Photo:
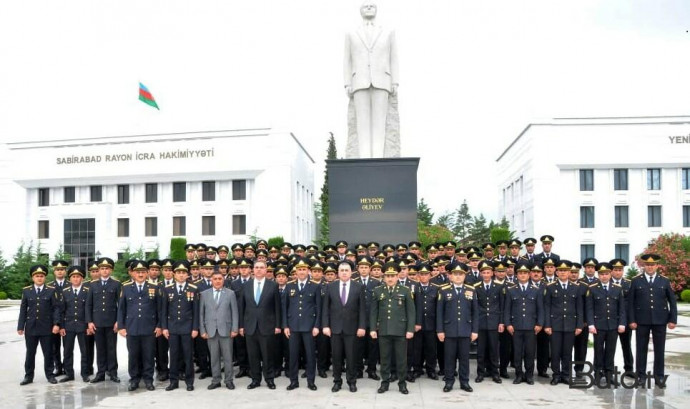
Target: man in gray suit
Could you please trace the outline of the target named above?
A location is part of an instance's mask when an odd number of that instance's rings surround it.
[[[228,389],[234,389],[233,376],[233,365],[232,338],[237,337],[239,321],[237,300],[234,292],[224,286],[225,279],[222,273],[215,271],[211,277],[212,288],[206,290],[201,293],[200,314],[200,331],[202,338],[207,340],[210,353],[212,376],[212,381],[208,389],[215,389],[221,386],[221,355],[224,363],[225,373],[225,384]]]

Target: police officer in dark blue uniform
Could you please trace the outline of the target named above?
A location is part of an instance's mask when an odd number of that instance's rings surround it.
[[[54,260],[51,264],[53,268],[53,274],[55,278],[53,281],[48,283],[48,286],[54,287],[59,297],[62,297],[63,289],[69,286],[69,283],[66,278],[67,267],[70,265],[66,260]],[[58,333],[57,335],[53,335],[52,346],[52,355],[55,369],[54,372],[56,376],[63,375],[66,373],[63,366],[63,362],[61,350],[62,338]]]
[[[126,337],[128,353],[128,369],[130,377],[128,391],[135,391],[139,386],[139,382],[143,379],[147,390],[151,391],[155,389],[153,382],[155,337],[161,335],[159,311],[161,306],[161,297],[158,287],[146,281],[148,268],[145,260],[132,262],[132,269],[134,273],[134,280],[124,285],[119,299],[118,318],[118,331],[121,336]]]
[[[69,284],[64,287],[62,294],[62,304],[61,325],[60,334],[63,338],[65,351],[64,362],[66,377],[60,380],[60,383],[71,381],[75,379],[74,372],[74,353],[75,339],[78,344],[81,356],[81,364],[80,369],[83,382],[89,382],[88,366],[85,337],[87,329],[86,316],[86,302],[88,298],[89,287],[83,285],[83,281],[85,274],[84,269],[80,266],[72,266],[67,271],[69,278]]]
[[[560,256],[552,252],[552,245],[555,240],[553,236],[549,235],[544,235],[540,237],[540,241],[542,246],[542,253],[537,254],[535,258],[537,262],[543,263],[545,258],[552,258],[556,262],[560,261]]]
[[[614,370],[614,360],[618,333],[625,333],[626,323],[625,298],[622,287],[611,282],[611,263],[597,263],[596,268],[599,279],[596,283],[589,285],[589,293],[586,299],[586,321],[589,325],[588,329],[590,333],[594,335],[594,369],[597,379],[603,376],[609,379]]]
[[[477,377],[474,382],[481,383],[485,376],[490,376],[495,383],[503,383],[499,374],[499,333],[504,331],[503,318],[502,314],[504,301],[503,292],[504,284],[497,284],[493,279],[494,267],[506,269],[503,261],[492,263],[483,260],[479,265],[482,280],[474,285],[478,301],[479,312],[478,321]]]
[[[119,383],[120,381],[117,375],[118,366],[117,357],[117,315],[122,284],[111,276],[114,266],[114,261],[106,256],[97,261],[99,268],[100,277],[98,281],[91,281],[86,308],[86,319],[90,330],[95,333],[95,338],[97,357],[97,373],[90,383],[104,382],[106,371],[113,382]]]
[[[542,329],[544,322],[543,292],[529,283],[529,277],[530,267],[525,263],[520,263],[516,265],[517,285],[505,288],[504,324],[507,330],[513,337],[514,362],[516,371],[516,377],[513,383],[518,384],[524,381],[531,386],[535,383],[533,379],[536,343],[536,336]]]
[[[624,277],[624,268],[628,263],[624,260],[619,258],[617,259],[612,259],[610,262],[612,268],[611,277],[611,282],[614,284],[620,285],[625,299],[626,311],[626,322],[628,318],[627,311],[629,307],[629,296],[631,285],[631,280]],[[619,338],[624,360],[624,371],[627,373],[632,373],[634,368],[634,360],[631,343],[632,335],[632,330],[627,324],[625,327],[625,332],[619,334]]]
[[[661,388],[665,388],[664,367],[664,359],[666,335],[666,328],[673,330],[677,322],[677,307],[675,295],[671,287],[670,280],[658,273],[659,262],[661,257],[655,254],[647,254],[640,257],[643,264],[644,273],[637,276],[632,280],[630,292],[630,304],[628,308],[630,327],[636,330],[636,367],[638,379],[638,384],[644,384],[646,377],[647,356],[650,332],[652,336],[654,351],[654,375],[655,384]]]
[[[423,373],[423,366],[426,371],[427,377],[434,380],[439,379],[436,372],[437,356],[436,313],[439,285],[431,282],[431,275],[432,267],[427,263],[421,263],[417,266],[419,281],[417,288],[417,294],[415,297],[415,310],[417,314],[417,322],[421,324],[421,329],[414,334],[414,360],[413,362],[414,376],[419,377]]]
[[[199,379],[204,379],[211,376],[211,368],[210,353],[207,340],[199,336],[194,338],[193,342],[194,346],[195,354],[200,373]],[[201,273],[200,278],[192,283],[198,288],[198,292],[201,293],[213,287],[211,279],[217,264],[218,263],[214,260],[205,257],[197,260]]]
[[[53,384],[57,383],[53,371],[54,367],[51,352],[52,335],[59,333],[60,313],[60,298],[54,288],[45,284],[45,278],[49,269],[44,265],[34,265],[29,269],[34,284],[23,288],[17,332],[20,336],[24,335],[26,344],[25,375],[19,385],[25,385],[33,382],[35,363],[35,355],[40,342],[44,360],[44,371],[49,383]]]
[[[195,285],[187,282],[189,271],[189,263],[180,260],[173,265],[175,281],[161,290],[161,325],[163,336],[167,339],[170,346],[170,383],[166,388],[166,392],[179,388],[180,361],[184,362],[185,375],[184,379],[188,391],[194,391],[193,341],[199,334],[199,291]]]
[[[251,272],[253,265],[252,259],[244,258],[240,258],[237,264],[239,269],[239,277],[230,283],[230,288],[235,292],[236,298],[239,302],[242,296],[242,292],[246,283],[251,279]],[[233,339],[233,351],[237,360],[239,368],[236,378],[240,378],[249,376],[249,363],[246,342],[246,338],[242,336],[238,336]],[[233,254],[239,254],[244,248],[242,244],[237,243],[232,245]]]
[[[298,376],[300,356],[304,353],[306,364],[306,369],[308,388],[314,391],[318,389],[315,384],[316,368],[316,353],[314,337],[318,335],[321,324],[321,289],[320,285],[309,280],[310,263],[300,257],[294,264],[296,279],[287,283],[285,290],[286,294],[283,306],[283,321],[282,325],[284,334],[289,340],[289,371],[290,383],[286,390],[292,390],[299,387]]]
[[[550,335],[552,380],[550,385],[556,385],[560,383],[569,383],[571,361],[575,336],[581,333],[584,320],[584,300],[580,295],[580,283],[571,283],[569,279],[572,263],[567,260],[560,260],[556,266],[558,279],[546,286],[544,298],[545,316],[544,331]]]
[[[440,288],[437,300],[436,327],[438,339],[444,343],[445,374],[444,378],[445,384],[443,391],[448,392],[452,389],[455,379],[454,373],[459,359],[459,368],[458,373],[461,389],[470,392],[474,391],[469,384],[469,353],[470,343],[476,340],[478,336],[479,312],[478,302],[474,287],[464,282],[468,267],[463,263],[455,262],[449,270],[451,283]]]

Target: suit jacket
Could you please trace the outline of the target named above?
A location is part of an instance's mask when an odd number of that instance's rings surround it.
[[[597,330],[617,330],[618,326],[626,326],[626,319],[625,298],[622,287],[619,285],[609,282],[608,291],[604,291],[603,284],[601,282],[589,285],[589,294],[586,298],[586,320],[590,325],[594,325]]]
[[[161,305],[161,328],[166,329],[172,334],[191,335],[191,331],[199,329],[199,315],[200,293],[198,287],[193,284],[185,283],[182,293],[178,293],[178,286],[176,282],[160,290],[162,295]]]
[[[437,306],[437,320],[436,331],[439,333],[445,333],[445,336],[453,338],[462,337],[470,337],[472,333],[478,333],[478,318],[479,310],[477,296],[475,290],[471,285],[463,284],[463,288],[459,295],[454,286],[455,285],[451,284],[441,287],[438,293]]]
[[[541,264],[546,257],[546,255],[542,252],[535,256],[535,259],[537,263]],[[552,252],[551,251],[550,256],[556,263],[560,261],[560,256]]]
[[[76,296],[71,285],[63,289],[62,302],[61,327],[70,332],[85,332],[87,328],[86,315],[86,302],[88,298],[89,289],[86,285],[82,285],[79,292]]]
[[[504,325],[509,326],[513,326],[515,330],[533,330],[535,326],[543,326],[544,322],[543,291],[531,285],[529,285],[524,293],[521,289],[521,285],[519,284],[510,287],[505,287]]]
[[[141,293],[138,289],[137,283],[131,282],[123,285],[118,308],[118,330],[126,328],[128,336],[144,336],[149,335],[153,336],[155,328],[160,328],[161,295],[158,286],[150,284],[146,281],[143,285]]]
[[[86,309],[86,317],[87,323],[93,322],[97,328],[104,327],[112,327],[117,322],[118,314],[119,298],[121,290],[122,284],[110,276],[105,286],[102,284],[100,279],[92,281],[89,285],[90,289]]]
[[[655,278],[653,284],[649,284],[646,273],[642,273],[631,280],[631,286],[629,294],[628,322],[644,325],[665,325],[669,323],[677,323],[677,307],[675,294],[671,288],[669,279],[657,273]]]
[[[503,318],[502,313],[504,305],[504,300],[503,291],[504,285],[491,281],[489,290],[486,291],[484,282],[482,281],[475,284],[474,286],[478,301],[479,312],[478,319],[478,330],[484,330],[497,331],[499,324],[503,322]]]
[[[555,331],[573,332],[577,328],[582,328],[585,322],[584,313],[584,300],[581,294],[584,284],[569,282],[565,291],[558,280],[547,285],[544,294],[545,318],[545,328],[551,328]]]
[[[423,331],[436,331],[436,311],[437,297],[440,286],[434,283],[430,282],[425,291],[423,286],[420,284],[416,286],[415,301],[415,307],[417,315],[416,324],[421,325]]]
[[[373,87],[391,92],[392,85],[398,83],[398,57],[394,32],[377,26],[372,30],[370,42],[368,41],[364,26],[346,35],[345,41],[344,64],[344,86],[352,86],[352,92]]]
[[[23,330],[27,336],[43,336],[52,334],[52,326],[60,324],[60,319],[61,307],[59,304],[61,300],[54,288],[44,285],[40,294],[36,295],[36,290],[34,284],[23,288],[20,312],[18,320],[17,330]]]
[[[237,332],[239,328],[239,310],[237,300],[234,292],[224,287],[220,295],[218,305],[215,301],[213,288],[200,293],[199,312],[199,330],[200,334],[207,334],[210,338],[217,334],[222,337],[229,337],[231,332]]]
[[[254,279],[252,278],[246,282],[241,294],[239,305],[239,326],[244,329],[245,335],[254,335],[258,330],[258,334],[266,336],[275,334],[275,328],[281,328],[281,309],[282,311],[281,299],[277,284],[264,278],[258,305],[255,301],[254,286]]]
[[[347,300],[344,306],[340,301],[341,280],[337,280],[327,285],[324,298],[322,301],[322,324],[324,328],[329,327],[334,334],[355,335],[358,329],[366,329],[365,302],[365,291],[362,285],[354,281],[350,280],[350,287]]]
[[[307,279],[303,289],[300,291],[298,281],[291,282],[287,283],[285,289],[281,295],[283,308],[283,319],[282,328],[288,328],[292,331],[299,332],[311,332],[313,328],[319,328],[321,324],[322,302],[320,285]]]
[[[385,283],[374,290],[370,314],[370,331],[377,330],[379,336],[405,336],[406,332],[414,333],[414,329],[417,318],[412,291],[406,286],[398,284],[392,287],[392,291],[388,292],[388,287]]]

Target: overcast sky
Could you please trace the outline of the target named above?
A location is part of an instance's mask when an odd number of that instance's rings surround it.
[[[316,160],[316,188],[321,186],[328,131],[334,132],[341,155],[345,152],[347,103],[342,82],[344,33],[360,24],[359,1],[289,0],[99,1],[9,0],[0,2],[0,142],[25,140],[266,127],[293,131]],[[690,1],[603,1],[485,1],[388,1],[379,1],[379,24],[396,29],[400,58],[400,113],[403,156],[421,156],[417,194],[428,202],[437,215],[455,209],[467,198],[471,212],[498,217],[495,160],[528,123],[558,117],[677,115],[690,114]],[[138,81],[144,82],[159,103],[160,112],[138,101]],[[554,144],[553,155],[568,155]],[[616,155],[625,155],[625,145]]]

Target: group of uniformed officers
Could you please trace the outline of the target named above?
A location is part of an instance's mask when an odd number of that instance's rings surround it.
[[[477,345],[477,384],[490,377],[495,384],[509,378],[508,366],[516,368],[513,383],[534,384],[535,360],[538,377],[546,377],[550,365],[552,385],[571,382],[573,354],[575,377],[582,377],[590,333],[594,339],[594,374],[597,380],[614,376],[614,355],[620,338],[626,374],[644,386],[650,333],[654,346],[654,382],[664,388],[664,349],[666,329],[674,329],[677,318],[676,298],[667,278],[657,273],[660,256],[650,253],[638,258],[644,272],[629,280],[623,276],[626,261],[618,258],[605,263],[589,257],[580,264],[563,259],[551,251],[553,236],[541,236],[542,253],[535,254],[535,238],[487,243],[478,248],[460,248],[452,241],[427,246],[423,257],[421,242],[380,246],[376,242],[349,247],[345,240],[324,247],[296,245],[269,246],[265,241],[227,246],[186,245],[186,260],[127,260],[130,280],[122,283],[111,277],[115,262],[105,256],[91,264],[87,281],[85,269],[58,259],[51,263],[55,281],[45,284],[48,267],[36,264],[29,269],[34,284],[24,287],[17,330],[26,340],[25,376],[20,385],[33,382],[36,350],[40,343],[43,354],[45,375],[50,383],[74,381],[74,347],[77,342],[81,355],[80,376],[84,382],[118,381],[117,334],[127,339],[129,391],[138,389],[142,380],[147,390],[154,390],[154,373],[174,391],[182,378],[188,391],[194,390],[195,366],[200,379],[212,377],[208,390],[218,388],[223,380],[227,389],[234,389],[235,365],[240,367],[235,377],[251,377],[248,389],[259,387],[263,378],[270,389],[275,389],[274,379],[284,371],[290,381],[287,390],[298,388],[301,368],[309,389],[316,390],[315,375],[325,379],[332,364],[333,393],[343,388],[343,372],[349,391],[357,392],[356,380],[364,376],[381,381],[378,393],[385,393],[396,380],[401,393],[408,394],[407,384],[425,374],[431,379],[444,378],[444,393],[452,390],[457,377],[462,390],[471,392],[469,362],[471,345]],[[636,331],[636,367],[633,373],[632,332]],[[94,376],[94,355],[98,366]]]

